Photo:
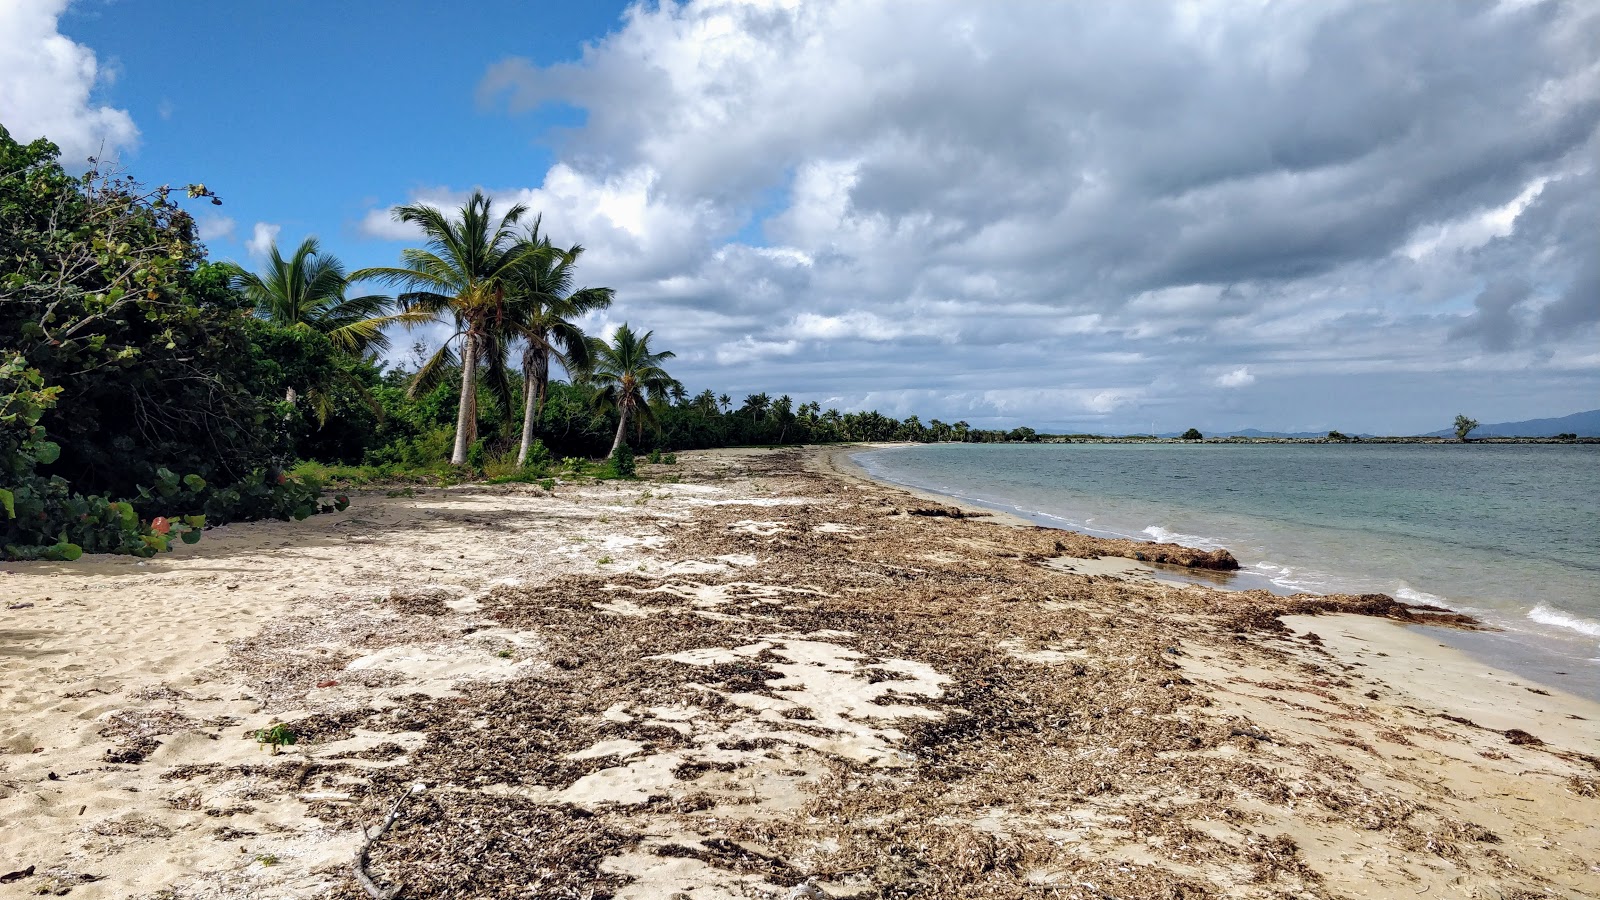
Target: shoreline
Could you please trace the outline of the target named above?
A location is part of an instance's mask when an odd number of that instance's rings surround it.
[[[350,874],[361,831],[397,811],[393,828],[371,846],[368,873],[383,886],[406,882],[408,895],[658,897],[822,896],[842,899],[915,889],[922,898],[1045,896],[1103,898],[1547,894],[1599,897],[1600,706],[1485,672],[1415,630],[1377,619],[1405,611],[1354,597],[1297,599],[1156,581],[1116,542],[1057,537],[1020,519],[916,514],[920,504],[952,505],[848,473],[850,448],[686,452],[675,466],[641,464],[642,481],[361,492],[345,513],[216,529],[201,544],[146,561],[123,558],[4,565],[0,583],[32,607],[0,612],[0,873],[32,871],[0,886],[0,900],[66,887],[74,897],[365,897]],[[277,722],[299,738],[275,756],[246,736]]]
[[[1600,674],[1583,673],[1576,685],[1551,679],[1571,674],[1565,670],[1593,665],[1592,659],[1555,653],[1556,638],[1545,638],[1535,632],[1516,632],[1486,621],[1484,629],[1471,631],[1427,625],[1406,625],[1425,630],[1431,639],[1442,641],[1479,664],[1552,690],[1556,690],[1600,704]],[[1108,533],[1084,531],[1057,524],[1037,521],[1005,510],[1000,504],[989,504],[979,500],[952,496],[896,481],[877,478],[849,457],[863,451],[918,446],[910,443],[853,444],[830,455],[830,467],[842,475],[905,491],[929,502],[956,505],[971,512],[991,515],[1013,524],[1056,529],[1099,538],[1113,537]],[[1280,596],[1313,593],[1282,586],[1254,572],[1222,573],[1188,570],[1171,566],[1146,566],[1151,577],[1168,581],[1208,586],[1223,590],[1264,590]],[[1151,540],[1135,536],[1130,540]]]

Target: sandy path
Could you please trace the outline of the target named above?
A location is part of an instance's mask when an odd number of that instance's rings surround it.
[[[1484,668],[1414,629],[1360,616],[1273,617],[1289,600],[1153,582],[1126,560],[1075,558],[1049,565],[1054,539],[1036,529],[907,514],[907,494],[825,471],[827,456],[729,450],[691,455],[637,483],[435,490],[412,496],[364,495],[345,514],[212,530],[201,544],[155,559],[5,565],[0,616],[0,874],[34,865],[34,874],[0,885],[0,898],[68,888],[74,897],[359,897],[348,869],[359,831],[419,781],[424,785],[371,856],[375,876],[408,884],[407,896],[781,897],[806,884],[819,896],[1034,897],[1310,896],[1600,897],[1600,707]],[[276,758],[243,735],[280,720],[301,740]]]

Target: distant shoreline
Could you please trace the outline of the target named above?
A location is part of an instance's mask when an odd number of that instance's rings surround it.
[[[1463,442],[1450,438],[1428,437],[1349,437],[1345,439],[1235,436],[1196,439],[1138,436],[1114,437],[1042,436],[1035,440],[996,442],[1011,444],[1056,444],[1073,443],[1096,444],[1244,444],[1251,443],[1333,445],[1356,444],[1423,444],[1427,445],[1494,444],[1526,445],[1535,444],[1560,445],[1600,445],[1600,437],[1580,437],[1573,439],[1546,437],[1495,437],[1473,438]],[[943,443],[965,443],[951,441]]]

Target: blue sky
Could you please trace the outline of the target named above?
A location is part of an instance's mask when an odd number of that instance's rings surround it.
[[[1489,0],[1476,4],[1207,2],[971,4],[936,0],[694,0],[679,4],[188,3],[121,0],[10,0],[0,7],[0,122],[24,140],[47,134],[72,162],[105,142],[144,182],[206,182],[226,203],[198,210],[212,253],[254,265],[267,237],[289,247],[312,233],[351,267],[390,263],[412,235],[388,216],[396,203],[459,204],[474,187],[535,209],[558,241],[585,245],[580,281],[617,289],[617,305],[586,323],[599,332],[626,320],[678,354],[673,372],[693,390],[784,393],[844,409],[1066,431],[1280,429],[1413,434],[1447,426],[1457,412],[1491,423],[1600,408],[1600,5],[1577,0]]]
[[[128,110],[140,129],[139,142],[122,153],[127,165],[142,181],[180,183],[203,181],[225,198],[213,215],[234,220],[234,237],[210,240],[214,254],[249,261],[244,245],[255,221],[281,225],[280,242],[290,246],[309,233],[353,266],[388,264],[403,242],[379,243],[358,232],[359,221],[372,207],[422,188],[453,184],[518,185],[552,164],[551,129],[581,124],[583,111],[556,105],[516,118],[473,101],[488,62],[517,53],[550,63],[578,58],[582,45],[617,26],[623,3],[476,2],[469,17],[453,5],[427,2],[242,4],[205,2],[90,0],[69,6],[59,22],[62,34],[94,50],[113,76],[97,90],[98,101]]]

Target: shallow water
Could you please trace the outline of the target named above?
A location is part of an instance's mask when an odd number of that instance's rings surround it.
[[[852,458],[876,478],[938,492],[1018,514],[1043,524],[1096,534],[1230,549],[1243,566],[1231,586],[1314,592],[1382,592],[1413,603],[1430,603],[1468,612],[1504,630],[1492,637],[1445,638],[1491,662],[1600,700],[1600,447],[1586,445],[1392,444],[1161,444],[924,445],[863,451]]]

